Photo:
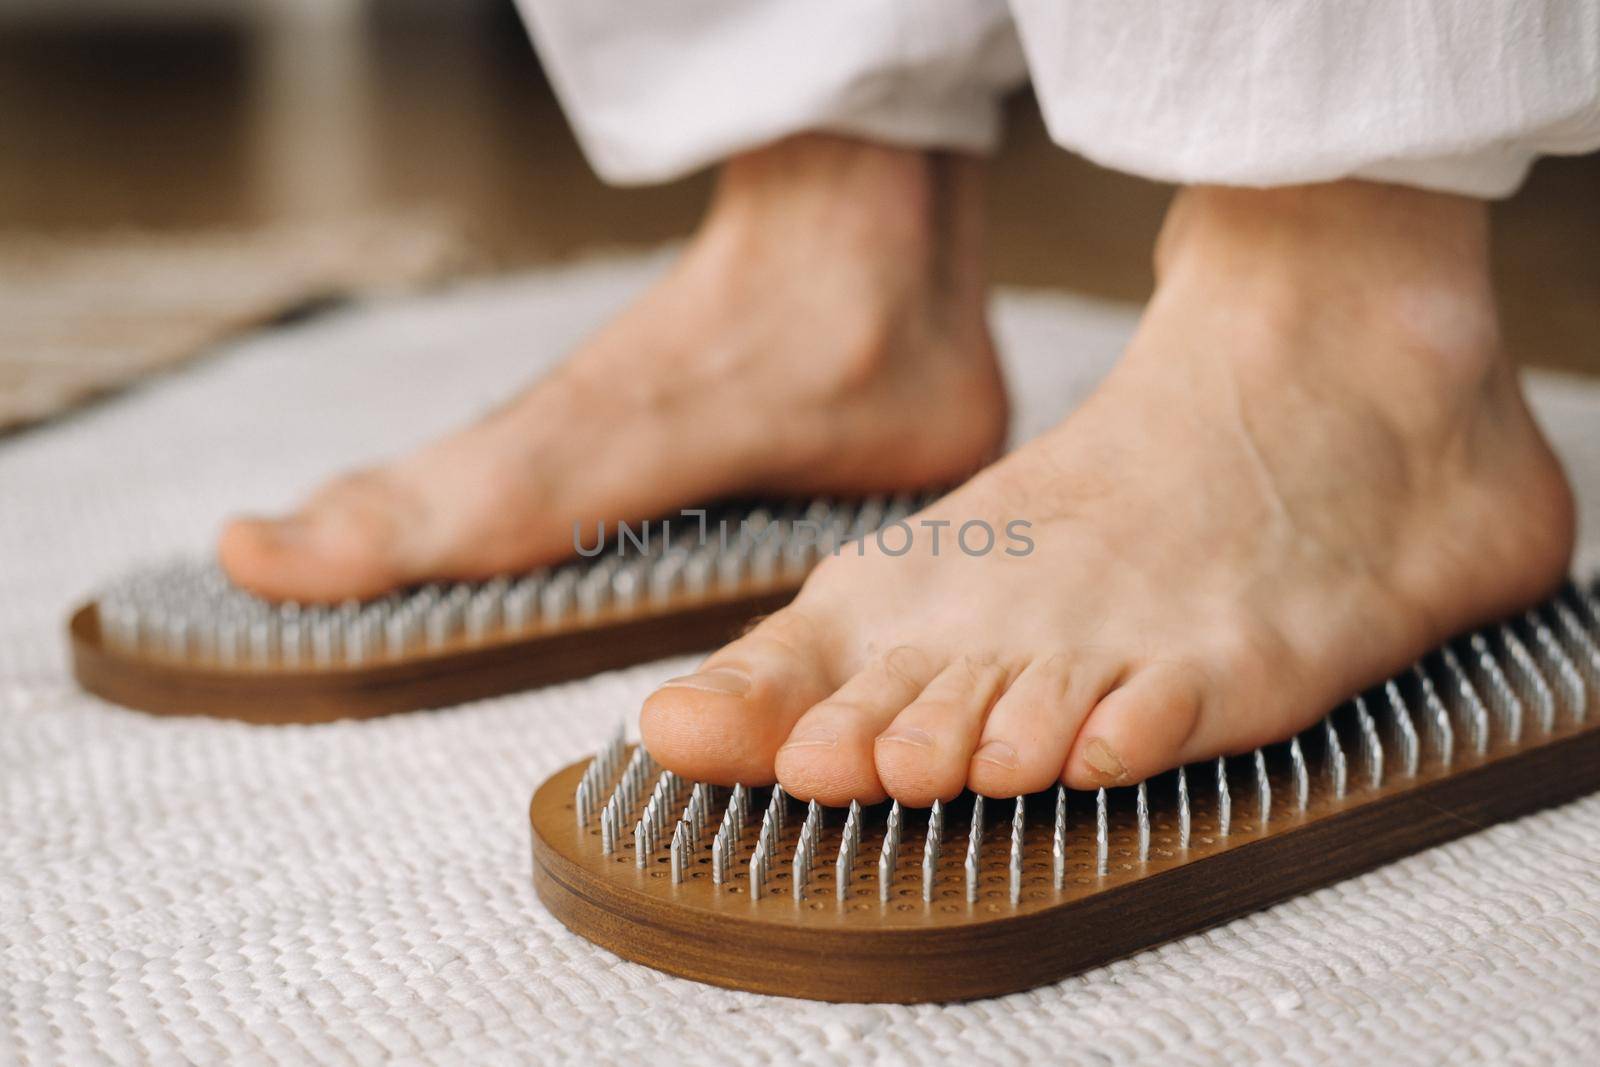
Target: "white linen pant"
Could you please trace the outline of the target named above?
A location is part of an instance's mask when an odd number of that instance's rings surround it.
[[[608,182],[643,183],[667,180],[742,150],[806,129],[848,133],[900,145],[987,152],[998,141],[1000,97],[1030,75],[1053,140],[1103,165],[1171,182],[1263,186],[1361,177],[1485,197],[1509,195],[1539,153],[1580,153],[1600,146],[1600,0],[518,0],[548,71],[593,165]]]

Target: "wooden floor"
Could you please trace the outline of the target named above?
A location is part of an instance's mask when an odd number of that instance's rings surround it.
[[[436,210],[456,219],[469,232],[489,270],[553,262],[601,248],[650,245],[688,232],[707,196],[706,174],[648,189],[608,189],[588,170],[506,0],[462,0],[453,18],[379,16],[346,33],[270,33],[222,20],[7,25],[0,40],[0,241],[7,229],[71,233],[129,227],[183,229],[312,220],[378,208]],[[1091,166],[1051,145],[1029,96],[1012,100],[1009,139],[993,167],[994,273],[999,281],[1139,300],[1150,289],[1149,251],[1170,189]],[[1529,363],[1600,374],[1600,156],[1543,161],[1519,195],[1496,206],[1497,269],[1512,346]]]

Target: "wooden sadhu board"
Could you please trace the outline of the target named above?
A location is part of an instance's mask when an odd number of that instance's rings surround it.
[[[158,714],[209,715],[262,723],[307,723],[443,706],[579,677],[671,655],[708,650],[736,636],[750,621],[788,603],[815,562],[909,516],[933,494],[906,494],[845,502],[823,499],[786,504],[736,502],[621,529],[610,526],[604,548],[595,534],[595,555],[552,568],[485,581],[429,584],[370,601],[329,604],[268,603],[233,586],[211,561],[179,561],[131,573],[71,614],[68,628],[74,674],[82,688],[117,704]]]
[[[1283,744],[1164,774],[1139,786],[1092,793],[1057,790],[1020,799],[958,797],[934,810],[818,809],[769,788],[723,788],[682,781],[618,738],[593,759],[569,766],[539,786],[530,806],[534,886],[545,906],[572,930],[625,958],[702,982],[765,993],[837,1001],[920,1002],[985,997],[1033,987],[1199,930],[1484,827],[1600,789],[1600,604],[1592,593],[1571,588],[1527,615],[1458,639]]]

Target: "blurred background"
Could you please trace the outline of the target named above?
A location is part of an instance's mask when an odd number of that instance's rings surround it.
[[[203,352],[219,340],[340,296],[430,286],[455,278],[556,263],[606,250],[652,246],[689,232],[709,191],[707,174],[646,189],[608,189],[593,176],[579,152],[509,0],[0,0],[0,431],[12,430]],[[1012,99],[1009,139],[993,170],[994,272],[1001,283],[1058,288],[1138,302],[1150,288],[1149,251],[1170,189],[1096,168],[1051,146],[1029,94]],[[1519,195],[1496,206],[1497,263],[1511,344],[1528,364],[1600,375],[1600,156],[1543,160]]]

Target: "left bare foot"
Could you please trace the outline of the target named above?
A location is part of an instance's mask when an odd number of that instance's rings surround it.
[[[646,701],[641,730],[652,753],[674,771],[715,782],[780,782],[796,796],[832,803],[885,797],[922,805],[969,787],[994,797],[1034,791],[1061,780],[1077,788],[1130,783],[1177,765],[1282,739],[1459,631],[1529,605],[1561,583],[1575,536],[1572,496],[1556,461],[1533,423],[1499,342],[1487,270],[1486,209],[1476,201],[1356,182],[1275,191],[1188,189],[1177,198],[1158,248],[1159,288],[1124,359],[1089,403],[1053,431],[1000,462],[912,521],[914,548],[896,557],[874,545],[824,562],[794,604],[709,658],[697,674],[667,683]],[[970,520],[985,520],[1000,538],[988,554],[965,555],[954,536]],[[1006,523],[1029,520],[1030,554],[1007,555]],[[927,522],[945,520],[938,556]]]
[[[1008,407],[987,325],[979,161],[810,133],[747,152],[724,165],[708,217],[672,269],[551,374],[483,420],[385,465],[333,479],[291,517],[234,519],[218,541],[219,558],[234,582],[268,598],[327,602],[379,594],[420,581],[484,578],[560,561],[574,552],[574,525],[642,520],[735,493],[854,496],[946,485],[993,459],[1004,439]]]

